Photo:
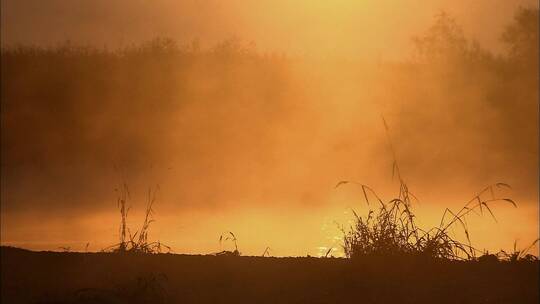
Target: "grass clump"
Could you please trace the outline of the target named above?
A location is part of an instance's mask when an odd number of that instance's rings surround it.
[[[129,211],[131,207],[127,206],[127,202],[130,197],[129,189],[126,183],[122,183],[120,187],[114,190],[118,193],[117,201],[117,205],[120,210],[121,218],[119,230],[119,235],[120,239],[118,243],[103,250],[106,251],[121,253],[155,253],[170,252],[170,247],[161,243],[160,241],[149,241],[148,236],[150,225],[155,220],[152,218],[153,212],[153,206],[156,200],[156,195],[159,190],[159,186],[157,186],[153,189],[149,188],[147,195],[147,201],[145,215],[143,223],[140,229],[136,231],[132,234],[127,225],[127,219]]]
[[[221,234],[219,239],[220,247],[222,246],[224,242],[229,241],[233,243],[234,245],[234,249],[233,251],[227,250],[222,250],[222,251],[215,254],[215,255],[220,256],[240,256],[241,254],[238,249],[237,239],[234,233],[230,231],[227,231]]]
[[[510,188],[508,184],[498,183],[486,187],[469,201],[457,212],[445,209],[438,226],[426,230],[416,225],[414,214],[411,207],[411,198],[416,198],[409,191],[405,182],[400,177],[400,190],[397,197],[385,202],[370,187],[356,182],[342,181],[336,187],[349,183],[355,183],[361,187],[365,201],[369,207],[374,200],[380,206],[376,211],[370,209],[365,217],[360,216],[353,210],[355,218],[353,223],[348,230],[341,226],[343,236],[343,248],[347,258],[356,258],[364,256],[420,256],[430,258],[457,260],[470,260],[475,259],[479,251],[472,246],[466,219],[471,214],[481,215],[487,211],[496,222],[496,218],[489,205],[496,202],[505,202],[517,207],[516,203],[511,199],[497,196],[494,191],[499,188]],[[456,226],[460,227],[466,237],[466,241],[462,242],[450,235],[450,229]],[[531,259],[530,255],[526,256],[526,251],[519,251],[509,255],[509,259],[514,260],[525,257]]]
[[[512,252],[508,252],[501,250],[495,255],[498,260],[507,261],[512,263],[517,262],[526,261],[524,262],[538,261],[538,257],[529,253],[532,248],[537,245],[540,239],[537,239],[527,247],[523,249],[517,249],[517,241],[514,242],[513,250]],[[488,254],[490,253],[485,253]]]

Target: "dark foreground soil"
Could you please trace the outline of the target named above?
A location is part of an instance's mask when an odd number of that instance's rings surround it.
[[[1,303],[539,303],[539,263],[535,262],[504,263],[500,262],[438,262],[415,259],[400,260],[374,259],[353,262],[345,259],[233,257],[201,256],[168,254],[146,255],[122,255],[107,253],[70,253],[34,252],[2,246],[1,251]]]

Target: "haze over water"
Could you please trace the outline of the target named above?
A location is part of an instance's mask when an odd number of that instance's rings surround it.
[[[392,174],[393,159],[381,117],[385,118],[402,175],[419,201],[413,205],[420,225],[436,226],[445,208],[457,209],[490,183],[504,182],[513,186],[511,191],[501,189],[500,195],[516,200],[518,208],[503,204],[493,206],[498,223],[488,216],[472,216],[469,223],[473,244],[480,249],[511,249],[515,240],[524,248],[538,237],[538,46],[531,54],[527,47],[502,37],[511,30],[519,7],[538,9],[536,1],[291,1],[79,1],[51,0],[44,6],[42,1],[2,1],[2,48],[8,49],[21,45],[52,47],[88,46],[112,51],[127,48],[127,55],[68,58],[49,54],[46,61],[19,60],[16,55],[2,56],[2,147],[1,244],[52,250],[68,245],[74,250],[99,250],[118,241],[119,218],[115,189],[125,181],[131,190],[129,225],[136,230],[142,221],[148,187],[160,186],[150,237],[168,244],[179,253],[209,253],[223,250],[217,239],[225,231],[234,231],[242,254],[259,255],[270,245],[273,255],[319,255],[332,246],[338,256],[341,234],[335,222],[346,224],[352,218],[351,207],[363,214],[368,210],[360,189],[350,186],[334,189],[339,180],[354,180],[371,186],[382,198],[391,199],[400,188]],[[451,45],[431,41],[432,33],[449,33]],[[535,31],[527,32],[532,42],[538,41],[538,20]],[[441,31],[437,20],[447,22]]]

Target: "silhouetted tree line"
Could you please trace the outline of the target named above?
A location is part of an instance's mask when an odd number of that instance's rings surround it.
[[[504,50],[496,53],[483,48],[479,43],[466,37],[456,20],[444,12],[437,15],[434,24],[424,33],[413,38],[415,51],[413,59],[407,63],[390,64],[381,72],[385,83],[394,88],[392,97],[406,104],[400,111],[395,130],[397,138],[406,138],[411,149],[401,151],[403,158],[412,157],[425,142],[440,143],[447,151],[458,145],[463,153],[467,149],[475,150],[480,155],[495,156],[488,161],[494,167],[521,164],[533,168],[537,167],[538,138],[538,95],[539,71],[538,67],[539,23],[538,8],[522,8],[516,11],[513,21],[505,27],[500,37]],[[433,111],[440,111],[442,120],[433,121]],[[463,135],[440,140],[451,133],[467,133]],[[537,174],[531,170],[531,182]],[[440,153],[440,148],[434,149],[432,153]],[[503,154],[511,157],[502,158]],[[497,152],[500,158],[495,159]]]
[[[287,59],[281,55],[257,53],[253,46],[244,44],[236,40],[227,40],[210,49],[202,50],[194,43],[182,46],[170,39],[158,38],[151,41],[117,50],[111,50],[77,46],[68,42],[56,48],[30,47],[26,46],[3,48],[1,56],[2,145],[6,155],[11,155],[10,149],[23,144],[29,148],[25,153],[30,153],[39,147],[62,142],[63,152],[67,155],[84,146],[97,144],[101,127],[108,132],[107,137],[147,137],[149,146],[154,146],[150,135],[166,133],[170,124],[163,124],[189,103],[201,103],[213,108],[230,107],[231,115],[235,108],[247,106],[264,111],[269,104],[275,106],[281,102],[280,93],[287,90]],[[37,164],[41,156],[35,155]],[[242,96],[235,93],[241,91]]]
[[[116,50],[83,47],[67,43],[54,48],[20,46],[1,49],[1,111],[2,181],[6,191],[6,205],[23,208],[26,201],[32,201],[34,192],[53,205],[57,201],[79,201],[82,193],[91,199],[96,192],[93,181],[103,177],[102,173],[112,170],[113,164],[130,164],[130,170],[156,163],[162,164],[164,156],[191,159],[223,145],[226,141],[241,146],[264,139],[264,129],[256,126],[272,125],[286,109],[290,84],[288,59],[281,55],[261,54],[253,46],[230,39],[208,49],[201,49],[196,42],[188,45],[180,45],[169,39],[160,38],[148,42]],[[248,125],[253,126],[247,134],[238,133]],[[32,191],[24,187],[26,183],[33,183]],[[181,141],[186,144],[181,148],[177,147]]]

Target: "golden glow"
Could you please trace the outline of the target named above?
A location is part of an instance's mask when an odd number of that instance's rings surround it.
[[[498,115],[513,106],[509,101],[496,110],[490,104],[500,91],[486,92],[484,87],[495,88],[499,86],[489,73],[469,77],[464,73],[453,74],[452,66],[424,73],[403,73],[412,57],[411,36],[422,34],[433,22],[433,16],[443,9],[456,18],[468,38],[474,38],[496,55],[505,52],[499,37],[519,4],[535,5],[536,1],[412,1],[364,0],[314,1],[306,0],[208,1],[200,8],[183,1],[144,1],[129,7],[111,7],[111,25],[125,25],[125,32],[93,31],[82,22],[69,27],[49,28],[44,15],[31,19],[48,34],[23,31],[28,22],[3,10],[2,27],[3,44],[34,41],[47,45],[66,39],[76,42],[123,46],[162,35],[186,42],[199,38],[204,49],[233,36],[256,43],[258,53],[288,53],[288,63],[277,67],[241,65],[230,70],[214,62],[190,66],[185,72],[171,75],[171,107],[162,106],[162,70],[151,71],[145,76],[156,81],[138,84],[136,89],[112,73],[111,81],[125,86],[102,96],[109,103],[89,122],[85,112],[79,119],[92,127],[85,139],[99,143],[79,153],[88,156],[66,165],[57,159],[70,156],[54,147],[68,147],[57,134],[46,140],[46,160],[61,164],[47,172],[37,171],[21,178],[17,167],[10,187],[2,186],[2,201],[17,202],[1,209],[1,244],[53,250],[60,246],[70,246],[73,250],[100,249],[117,242],[119,215],[115,203],[114,186],[121,180],[111,165],[120,161],[127,169],[126,180],[133,192],[129,225],[134,231],[141,223],[145,191],[149,185],[159,184],[161,188],[149,237],[169,245],[178,253],[210,253],[222,250],[217,239],[223,231],[234,231],[242,254],[260,255],[268,245],[275,256],[321,256],[331,247],[333,255],[341,255],[337,223],[345,224],[351,219],[350,208],[366,212],[361,193],[352,189],[333,189],[339,180],[356,180],[373,187],[383,198],[391,199],[399,188],[391,176],[392,158],[380,116],[386,116],[403,175],[420,201],[414,208],[421,225],[435,226],[446,207],[458,209],[483,186],[502,181],[511,184],[514,190],[507,195],[518,201],[519,209],[494,206],[499,224],[487,217],[470,219],[473,244],[493,251],[511,247],[516,239],[523,248],[538,236],[538,130],[527,126],[537,126],[538,115],[524,110],[526,126],[506,126]],[[154,101],[141,111],[165,116],[146,125],[122,116],[125,105],[116,103],[120,99],[136,109],[138,97],[124,92],[149,92],[148,99]],[[73,96],[89,104],[85,85]],[[136,139],[115,150],[115,143],[131,136]],[[141,17],[131,28],[123,14]],[[538,94],[538,87],[526,90],[526,94]],[[109,151],[102,159],[98,151]],[[520,127],[520,136],[511,133]],[[59,196],[65,203],[55,201]]]

